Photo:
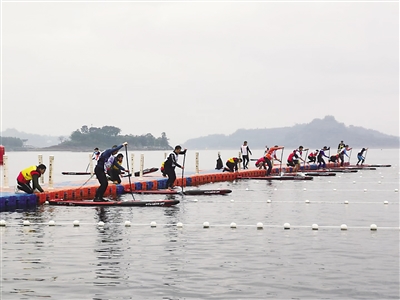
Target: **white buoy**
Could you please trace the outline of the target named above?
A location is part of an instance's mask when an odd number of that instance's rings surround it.
[[[268,198],[267,203],[271,203],[271,200],[269,199]]]
[[[125,227],[130,227],[131,226],[131,222],[128,220],[126,221],[125,222]]]
[[[150,224],[151,227],[156,227],[157,225],[155,221],[152,221]]]
[[[4,220],[0,220],[0,226],[6,226],[6,221]]]
[[[316,224],[312,224],[312,230],[318,230],[318,225]]]
[[[377,230],[377,225],[375,224],[371,224],[370,229],[370,230],[375,231]]]
[[[349,204],[349,201],[345,200],[344,203],[345,204]]]
[[[359,177],[362,178],[361,174]]]
[[[249,191],[249,189],[247,188],[244,190]]]
[[[310,203],[310,201],[309,200],[305,200],[305,203]]]
[[[237,227],[236,223],[232,222],[230,225],[231,228],[236,228]]]
[[[347,225],[346,224],[342,224],[340,227],[341,230],[347,230]]]
[[[367,192],[367,189],[362,190],[365,192]]]
[[[263,223],[262,222],[258,222],[256,226],[257,226],[257,229],[263,229]]]
[[[192,201],[197,202],[198,202],[198,199],[195,199]]]
[[[229,200],[232,202],[234,202],[234,199]]]
[[[23,223],[24,226],[29,226],[30,224],[31,223],[27,220],[24,220]]]
[[[276,191],[277,191],[277,188],[273,189]]]
[[[55,221],[54,220],[50,220],[48,224],[50,226],[55,226]]]
[[[304,188],[303,187],[303,191],[306,191],[308,189]]]
[[[44,203],[46,205],[50,204],[48,203],[50,202],[46,200]]]
[[[284,228],[285,230],[290,229],[290,224],[288,223],[284,223]]]
[[[378,181],[378,184],[381,184],[381,181]]]
[[[328,183],[331,183],[331,181],[328,181]]]
[[[384,176],[381,176],[381,178],[384,178]]]
[[[398,192],[398,189],[393,190],[396,192]]]
[[[79,226],[80,222],[78,220],[74,220],[73,222],[73,226]]]
[[[384,201],[384,204],[388,204],[388,201]]]
[[[209,222],[204,222],[203,224],[203,228],[209,228]]]
[[[97,225],[100,227],[104,227],[104,225],[105,223],[101,221],[99,221]]]
[[[353,181],[353,184],[356,184],[356,181]]]
[[[336,188],[334,188],[333,191],[336,191]]]
[[[179,222],[178,222],[176,226],[179,228],[182,228],[183,227],[183,223]]]

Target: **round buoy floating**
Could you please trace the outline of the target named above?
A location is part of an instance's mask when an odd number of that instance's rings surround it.
[[[362,190],[365,192],[367,192],[367,189]]]
[[[78,220],[74,220],[73,222],[73,226],[79,226],[80,222]]]
[[[349,201],[345,200],[344,203],[345,204],[349,204]]]
[[[131,222],[128,220],[129,221],[125,221],[125,227],[130,227],[131,226]]]
[[[305,200],[305,203],[310,203],[310,201],[309,200]]]
[[[197,202],[198,202],[198,199],[195,199],[192,201]]]
[[[257,229],[263,229],[263,223],[262,222],[258,222],[256,226],[257,226]]]
[[[232,202],[234,202],[234,199],[229,200]]]
[[[277,191],[277,188],[273,189],[276,191]]]
[[[267,199],[267,203],[271,203],[271,200],[269,199]]]
[[[384,204],[388,204],[388,201],[384,201]]]
[[[236,223],[232,222],[230,225],[231,228],[236,228],[237,227]]]
[[[179,228],[182,228],[183,227],[183,223],[179,222],[178,222],[176,226]]]
[[[50,220],[48,224],[50,226],[55,226],[55,221],[54,220]]]
[[[288,223],[284,223],[284,229],[286,230],[290,229],[290,224]]]
[[[24,226],[29,226],[30,224],[31,223],[27,220],[24,220],[23,223]]]
[[[356,184],[356,181],[353,181],[353,184]]]
[[[333,191],[336,191],[336,188],[334,188]]]
[[[203,224],[203,228],[209,228],[209,222],[204,222]]]
[[[371,232],[372,231],[376,231],[377,229],[377,225],[375,224],[371,224],[370,227]]]
[[[104,225],[105,223],[101,221],[99,221],[97,225],[99,226],[97,227],[104,227]]]
[[[340,227],[341,230],[347,230],[347,225],[346,224],[342,224]]]
[[[6,226],[6,221],[4,220],[0,220],[0,226],[4,226],[2,227]]]
[[[156,227],[157,225],[155,221],[152,221],[150,224],[151,227]]]
[[[393,190],[396,192],[398,192],[398,189]]]
[[[308,189],[304,188],[303,187],[303,191],[306,191]]]
[[[312,230],[318,230],[318,225],[316,224],[312,224]]]
[[[378,184],[381,184],[381,181],[378,181]]]
[[[50,204],[48,203],[50,202],[46,200],[44,203],[46,205]]]

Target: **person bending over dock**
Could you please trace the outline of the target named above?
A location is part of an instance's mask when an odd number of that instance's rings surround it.
[[[17,184],[16,191],[21,190],[29,194],[33,194],[35,190],[39,191],[40,192],[45,192],[42,188],[39,183],[39,178],[43,174],[44,174],[46,170],[46,166],[43,164],[41,164],[37,166],[34,165],[29,167],[25,169],[20,172],[17,178]],[[33,185],[31,188],[30,183],[32,181],[33,181]]]
[[[229,159],[228,159],[226,163],[226,167],[224,167],[223,172],[233,172],[238,171],[238,164],[243,161],[242,160],[241,158],[233,157]]]

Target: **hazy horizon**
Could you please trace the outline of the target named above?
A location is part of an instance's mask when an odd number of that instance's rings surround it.
[[[216,134],[230,135],[238,129],[274,128],[295,126],[332,114],[339,123],[372,129],[388,135],[399,136],[399,2],[326,1],[304,2],[112,2],[2,2],[2,55],[1,132],[11,127],[26,133],[55,136],[68,136],[83,125],[98,127],[110,125],[120,128],[123,134],[140,135],[150,133],[158,137],[164,131],[172,144],[181,144],[192,138]]]

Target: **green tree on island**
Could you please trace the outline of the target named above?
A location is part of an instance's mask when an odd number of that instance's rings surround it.
[[[143,135],[120,135],[121,129],[113,126],[91,127],[84,125],[80,128],[71,133],[69,139],[57,145],[57,148],[90,149],[97,147],[104,149],[109,148],[115,144],[120,144],[126,141],[131,149],[148,150],[160,150],[173,149],[169,144],[168,139],[165,132],[162,132],[160,137],[155,137],[150,133]]]

